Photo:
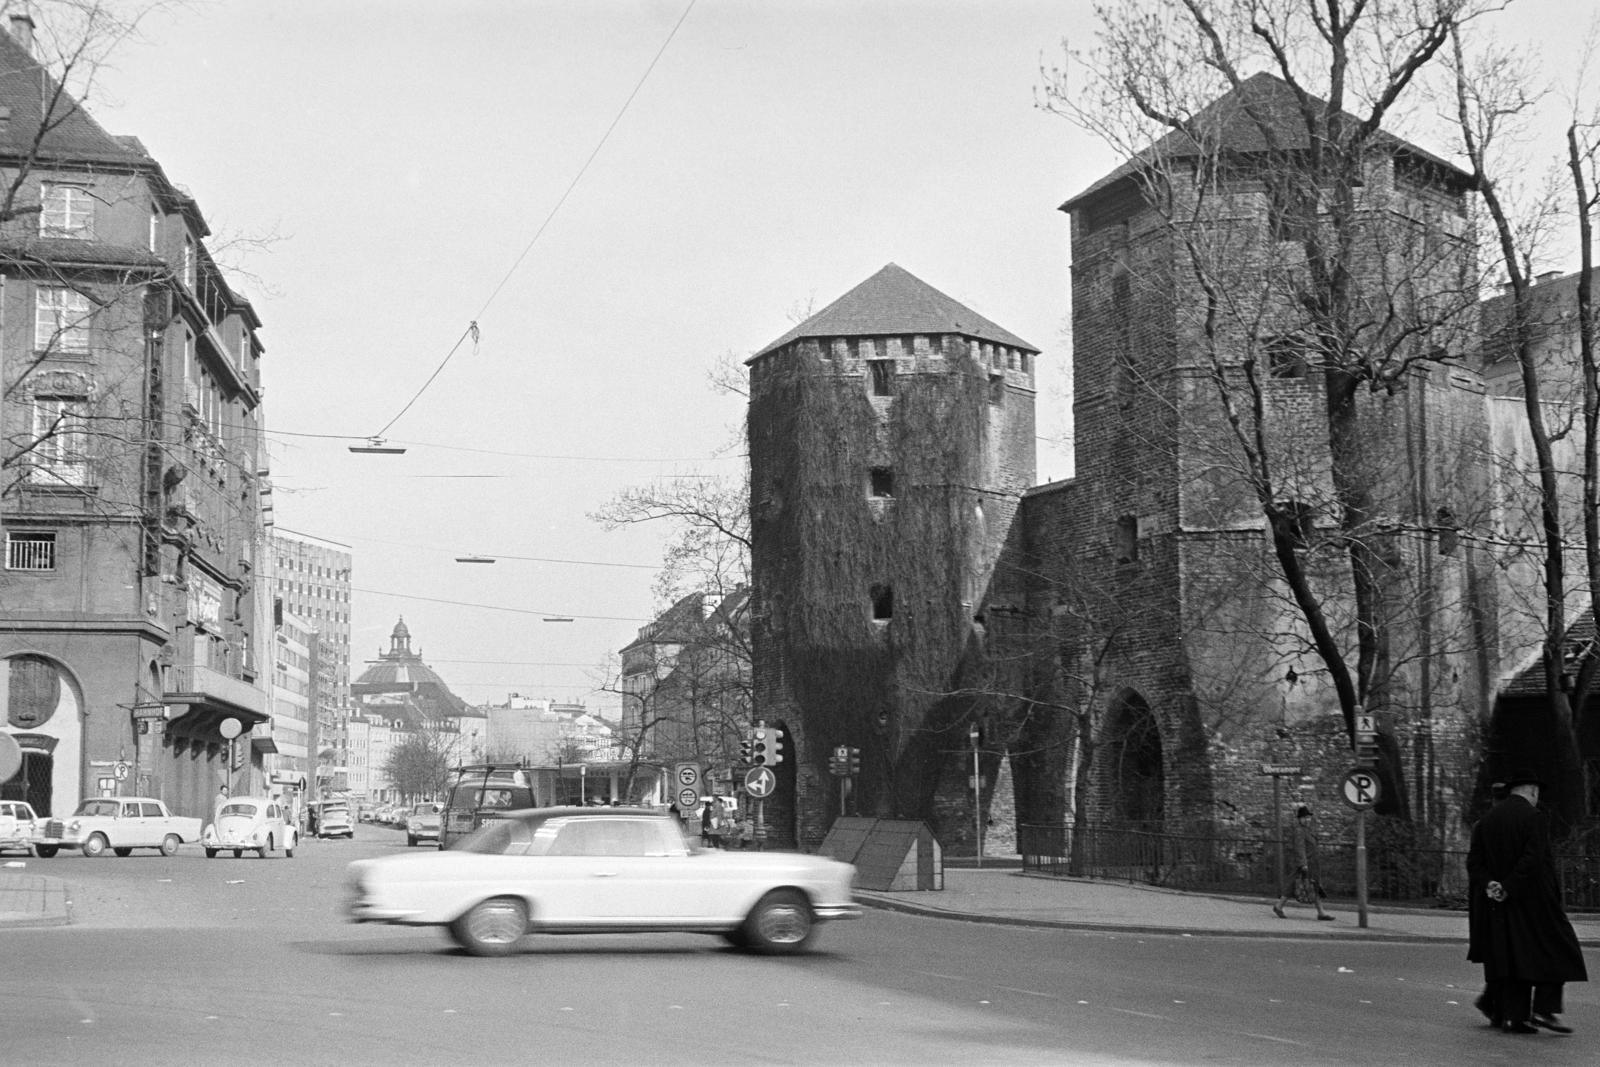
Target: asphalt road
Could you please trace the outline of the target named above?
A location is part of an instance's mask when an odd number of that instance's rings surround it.
[[[793,960],[746,956],[704,936],[530,937],[521,954],[505,959],[468,958],[439,931],[347,925],[337,913],[345,862],[405,848],[399,832],[363,826],[356,842],[307,842],[293,859],[204,859],[199,850],[88,860],[75,854],[28,862],[28,871],[59,875],[72,883],[76,922],[71,927],[0,931],[0,1064],[240,1064],[765,1064],[1396,1064],[1593,1063],[1600,1031],[1600,996],[1592,985],[1569,986],[1567,1016],[1578,1035],[1520,1038],[1489,1032],[1470,1005],[1479,983],[1460,946],[1362,945],[1031,930],[873,912],[860,921],[823,928],[814,954]]]

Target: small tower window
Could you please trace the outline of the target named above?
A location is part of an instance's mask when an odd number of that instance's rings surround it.
[[[1304,550],[1310,547],[1315,536],[1315,516],[1316,510],[1312,504],[1291,500],[1279,502],[1277,506],[1288,526],[1294,549]]]
[[[870,496],[874,498],[890,498],[894,496],[894,473],[892,468],[886,467],[877,467],[870,470],[869,485]]]
[[[873,619],[877,621],[889,621],[893,616],[893,591],[891,586],[880,584],[871,586],[870,593],[872,601]]]
[[[1005,381],[1003,375],[992,375],[989,379],[989,404],[999,406],[1003,404],[1005,387]]]
[[[1453,556],[1459,545],[1459,523],[1452,509],[1448,507],[1439,507],[1437,513],[1438,552],[1444,556]]]
[[[1114,551],[1116,560],[1120,565],[1138,562],[1138,521],[1136,516],[1124,515],[1117,519],[1114,536]]]
[[[1294,335],[1272,338],[1266,345],[1270,376],[1275,378],[1290,379],[1302,379],[1306,377],[1308,366],[1302,339]]]
[[[872,395],[888,397],[894,395],[894,383],[895,361],[885,359],[873,359],[868,361],[868,365],[870,373]]]

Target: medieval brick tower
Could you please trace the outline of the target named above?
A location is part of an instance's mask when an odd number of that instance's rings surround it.
[[[1038,349],[891,264],[753,356],[748,420],[755,600],[753,630],[755,715],[788,731],[777,796],[766,807],[776,837],[814,847],[839,811],[839,792],[826,767],[832,746],[859,746],[863,763],[851,812],[929,820],[947,846],[971,847],[970,724],[981,717],[988,677],[981,665],[994,614],[1019,611],[996,587],[996,565],[1011,540],[1022,494],[1035,478],[1034,372]],[[999,757],[989,756],[982,781],[991,792]]]

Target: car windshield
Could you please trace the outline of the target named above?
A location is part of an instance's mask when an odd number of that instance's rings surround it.
[[[81,802],[75,814],[82,816],[93,816],[116,817],[118,809],[118,804],[116,800],[92,799]]]
[[[498,819],[487,823],[454,843],[449,850],[498,855],[524,855],[533,837],[528,823],[520,819]]]
[[[238,817],[253,818],[257,812],[257,808],[254,804],[242,803],[231,803],[221,808],[220,817]]]
[[[413,808],[415,814],[428,815],[438,813],[439,807],[436,803],[428,802],[418,804]]]
[[[348,809],[343,807],[330,807],[323,810],[323,815],[324,819],[343,819],[348,820]]]

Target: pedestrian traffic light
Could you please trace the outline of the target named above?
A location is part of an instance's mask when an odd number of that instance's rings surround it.
[[[763,766],[773,761],[771,747],[772,741],[770,734],[774,731],[763,728],[757,728],[752,733],[750,762],[757,766]]]
[[[861,768],[861,750],[857,747],[851,747],[848,751],[848,776],[851,777],[859,776]]]

